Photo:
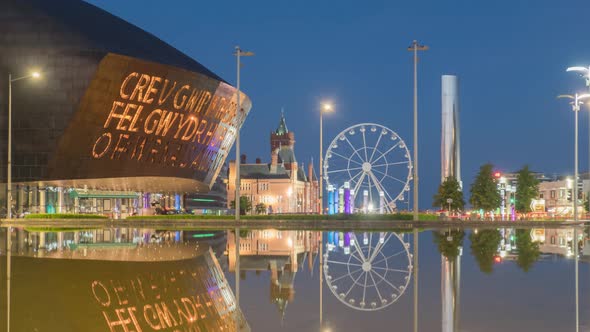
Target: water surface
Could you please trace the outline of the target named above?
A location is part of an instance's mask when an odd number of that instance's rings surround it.
[[[213,231],[133,228],[79,229],[37,229],[0,227],[0,331],[346,331],[382,330],[409,331],[575,331],[578,312],[580,331],[590,331],[589,256],[588,229],[582,228],[408,230],[403,232],[365,232],[229,229]],[[579,303],[576,308],[576,264]]]

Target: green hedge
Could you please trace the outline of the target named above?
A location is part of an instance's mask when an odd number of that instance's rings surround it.
[[[31,214],[25,215],[25,219],[108,219],[108,217],[102,215],[90,214],[71,214],[65,213],[47,214],[43,214]]]
[[[239,218],[246,220],[396,220],[412,220],[413,216],[412,214],[402,213],[396,214],[386,214],[382,215],[372,214],[357,214],[347,215],[343,214],[333,215],[327,215],[305,214],[299,215],[295,214],[273,215],[244,215]],[[235,216],[231,215],[220,216],[214,215],[178,215],[161,215],[139,216],[131,216],[126,218],[129,220],[177,220],[182,219],[211,220],[233,220]],[[438,220],[438,216],[429,214],[420,214],[418,218],[422,221],[434,221]]]

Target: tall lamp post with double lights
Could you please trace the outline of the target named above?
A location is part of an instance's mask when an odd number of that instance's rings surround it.
[[[573,227],[578,227],[577,223],[578,221],[578,114],[580,111],[580,105],[584,104],[583,100],[590,98],[590,94],[583,94],[581,95],[576,93],[575,95],[560,95],[556,98],[565,98],[572,99],[571,105],[574,112],[575,121],[574,126],[575,126],[574,133],[575,138],[574,141],[574,182],[573,186],[574,212],[574,222],[577,224]],[[579,323],[580,319],[579,315],[578,274],[578,242],[576,228],[574,228],[574,239],[572,242],[574,246],[575,264],[575,283],[576,293],[575,297],[576,309],[576,331],[579,331]]]
[[[12,161],[11,163],[12,157],[12,83],[18,81],[31,78],[38,78],[41,76],[39,72],[33,72],[30,74],[25,76],[14,78],[9,72],[8,79],[8,123],[7,156],[7,214],[6,216],[9,220],[12,216],[12,195],[11,191],[12,183]]]
[[[583,104],[583,100],[590,98],[590,94],[580,94],[582,95],[576,93],[575,95],[560,95],[556,98],[566,98],[572,100],[571,104],[575,115],[574,144],[574,182],[573,186],[574,216],[574,221],[577,222],[578,220],[578,155],[578,114],[580,110],[580,105]]]
[[[319,146],[320,150],[319,161],[319,214],[324,214],[323,205],[323,114],[326,112],[332,112],[333,108],[332,104],[328,103],[322,103],[320,110],[320,137]]]
[[[418,51],[425,51],[429,49],[429,47],[424,45],[419,45],[415,39],[407,50],[413,52],[414,71],[413,69],[414,77],[414,124],[413,147],[414,152],[413,177],[413,198],[414,202],[413,207],[413,220],[416,221],[419,219],[418,194],[419,183],[418,170],[418,99],[417,95],[418,91],[417,86],[417,73]]]
[[[238,221],[240,220],[240,187],[241,183],[240,172],[240,134],[241,124],[238,122],[236,130],[236,151],[235,174],[236,178],[235,185],[235,220]],[[237,114],[240,114],[242,109],[241,107],[240,84],[240,74],[241,64],[240,59],[244,56],[254,56],[254,52],[244,51],[238,46],[235,46],[235,54],[237,61],[237,111],[236,109]]]
[[[568,72],[575,72],[580,73],[580,75],[584,78],[586,87],[590,90],[590,66],[586,67],[580,66],[573,66],[575,67],[570,67],[565,70]],[[589,130],[588,139],[589,141],[588,170],[590,173],[590,130]],[[589,115],[588,120],[589,127],[590,129],[590,117]]]

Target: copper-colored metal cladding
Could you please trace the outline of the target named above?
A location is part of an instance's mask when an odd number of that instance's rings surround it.
[[[448,177],[452,176],[456,178],[458,182],[462,185],[461,177],[460,156],[460,142],[459,109],[459,80],[457,76],[451,75],[442,75],[442,121],[441,144],[441,183]]]

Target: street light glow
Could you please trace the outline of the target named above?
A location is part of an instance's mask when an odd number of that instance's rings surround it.
[[[38,72],[36,71],[34,72],[30,75],[34,78],[38,78],[42,75]]]
[[[330,103],[323,103],[322,106],[322,111],[324,111],[328,112],[333,110],[333,105]]]

